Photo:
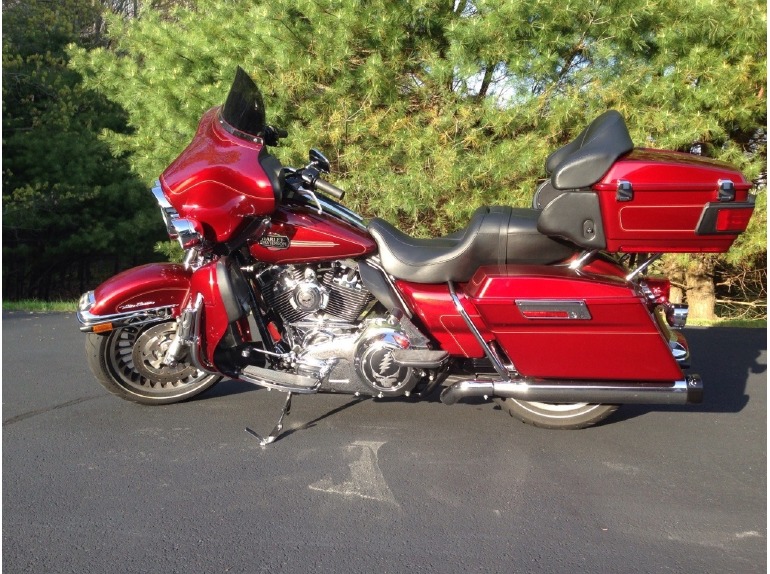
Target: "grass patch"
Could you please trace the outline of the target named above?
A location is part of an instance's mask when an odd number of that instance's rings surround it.
[[[3,300],[2,305],[2,311],[39,313],[50,312],[76,312],[78,303],[76,300],[70,301],[64,301],[60,300],[56,301],[28,300],[10,301]]]

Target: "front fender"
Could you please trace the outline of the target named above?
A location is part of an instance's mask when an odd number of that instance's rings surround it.
[[[78,319],[82,325],[81,330],[88,332],[99,332],[108,331],[121,325],[143,320],[152,320],[164,317],[177,317],[190,289],[191,272],[181,265],[169,263],[152,263],[127,270],[107,280],[92,291],[87,292],[81,297],[78,313]]]

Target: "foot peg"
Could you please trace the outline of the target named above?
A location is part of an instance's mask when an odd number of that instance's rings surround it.
[[[265,447],[275,441],[280,435],[283,429],[283,419],[290,414],[291,408],[292,393],[287,391],[287,396],[278,421],[274,428],[267,437],[263,438],[253,430],[247,427],[245,430],[250,434],[258,439],[261,447]]]
[[[320,385],[320,380],[315,378],[297,375],[290,373],[252,366],[247,366],[241,373],[239,379],[243,381],[268,388],[290,393],[308,394],[317,392]]]

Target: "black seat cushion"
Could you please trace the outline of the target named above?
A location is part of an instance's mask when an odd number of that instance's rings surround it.
[[[368,228],[379,248],[381,264],[388,273],[396,278],[418,283],[436,283],[450,281],[464,282],[470,280],[477,268],[483,265],[528,264],[546,264],[564,260],[575,252],[575,247],[537,232],[538,210],[495,206],[476,209],[466,229],[441,238],[431,239],[417,239],[406,235],[384,220],[375,218],[370,221]]]

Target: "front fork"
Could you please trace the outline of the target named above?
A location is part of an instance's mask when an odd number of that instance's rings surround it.
[[[245,346],[252,342],[251,326],[248,317],[257,313],[253,306],[253,294],[248,280],[234,258],[222,257],[204,264],[195,270],[190,278],[188,296],[178,317],[176,335],[163,359],[163,363],[170,366],[181,360],[185,352],[189,352],[191,362],[198,368],[210,372],[217,372],[231,377],[236,376],[245,361]],[[260,318],[255,315],[254,320],[260,327]],[[260,331],[260,335],[263,341],[265,337]]]
[[[175,336],[166,353],[163,359],[163,364],[174,368],[187,350],[188,351],[192,362],[197,368],[206,370],[200,363],[197,352],[200,343],[199,328],[200,323],[199,319],[204,297],[199,292],[195,298],[195,302],[188,306],[182,311],[177,319],[177,327]]]

